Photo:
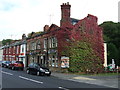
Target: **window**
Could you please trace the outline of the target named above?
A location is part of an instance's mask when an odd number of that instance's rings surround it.
[[[48,42],[49,40],[49,48],[53,47],[52,46],[52,38],[49,38]]]
[[[9,47],[9,55],[11,52],[11,47]]]
[[[52,48],[58,47],[57,46],[57,39],[54,37],[53,36],[51,41],[52,43]]]
[[[44,39],[44,49],[47,49],[47,39],[48,38]]]
[[[17,53],[17,46],[15,46],[15,53]]]
[[[20,47],[16,46],[16,52],[18,55],[19,51],[18,50],[19,48]]]
[[[30,46],[30,50],[35,50],[36,48],[36,43],[35,42],[31,42]]]
[[[49,60],[49,66],[56,67],[58,67],[58,59],[56,55],[53,55],[49,57],[50,62]]]
[[[33,66],[33,63],[32,63],[27,66],[31,67]]]
[[[78,22],[73,21],[75,22],[72,22],[73,26],[74,25]]]
[[[22,45],[22,52],[24,52],[24,45]]]
[[[36,48],[39,49],[41,48],[40,44],[41,46],[40,41],[39,39],[37,42],[37,44]]]
[[[34,42],[34,50],[36,50],[36,42]]]
[[[27,43],[27,51],[29,51],[29,43]]]

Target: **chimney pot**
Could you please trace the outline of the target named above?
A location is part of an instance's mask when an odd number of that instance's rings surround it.
[[[69,5],[69,2],[67,2],[67,5]]]
[[[44,28],[44,32],[47,32],[49,29],[49,25],[45,25]]]

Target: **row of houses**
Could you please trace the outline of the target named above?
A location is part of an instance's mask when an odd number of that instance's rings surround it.
[[[20,40],[16,40],[12,42],[8,45],[6,45],[2,47],[3,51],[3,60],[10,60],[10,61],[14,60],[18,60],[23,61],[25,67],[27,67],[29,63],[34,62],[36,62],[44,65],[49,67],[53,70],[60,70],[63,62],[62,62],[61,58],[64,59],[64,58],[66,59],[65,55],[62,54],[63,49],[64,51],[64,46],[66,42],[69,42],[72,37],[73,40],[73,36],[79,35],[80,35],[80,32],[84,32],[95,37],[96,37],[98,44],[96,42],[97,49],[100,54],[100,55],[104,55],[104,48],[102,50],[98,48],[104,47],[103,45],[102,29],[98,26],[97,21],[97,17],[92,15],[88,14],[88,16],[83,19],[79,20],[78,19],[70,18],[70,14],[71,14],[70,10],[71,6],[69,3],[63,3],[61,6],[61,14],[60,27],[54,24],[50,25],[52,26],[46,25],[43,27],[43,31],[36,33],[34,32],[30,33],[27,37],[24,33],[22,36],[22,39]],[[73,32],[75,32],[74,35],[73,34]],[[101,41],[102,43],[102,44],[100,43]],[[69,59],[68,57],[67,59]]]
[[[3,51],[3,60],[13,61],[14,60],[19,60],[24,62],[25,65],[25,60],[26,46],[26,37],[24,33],[22,36],[22,39],[20,40],[14,40],[9,44],[6,45],[2,47]]]

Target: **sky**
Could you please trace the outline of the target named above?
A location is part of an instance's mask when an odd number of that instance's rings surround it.
[[[104,22],[105,21],[109,21],[118,22],[118,4],[119,0],[0,0],[0,41],[2,41],[4,39],[21,39],[24,32],[27,36],[27,34],[33,32],[43,31],[43,29],[44,25],[48,25],[55,24],[59,26],[60,26],[61,13],[61,9],[60,5],[63,3],[65,3],[69,2],[71,6],[71,16],[72,18],[81,19],[85,18],[88,14],[91,14],[98,17],[98,24],[100,24]]]

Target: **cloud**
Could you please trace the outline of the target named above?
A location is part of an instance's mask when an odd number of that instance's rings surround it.
[[[14,5],[12,4],[6,3],[2,2],[1,4],[0,2],[0,10],[7,11],[11,10],[12,7],[13,9]]]
[[[33,31],[37,32],[38,31],[42,31],[45,24],[51,25],[53,23],[59,26],[60,25],[61,13],[60,5],[63,3],[69,2],[68,1],[68,0],[0,0],[0,40],[4,39],[2,38],[7,38],[20,39],[23,33],[27,34]],[[73,0],[69,0],[70,3],[71,5],[71,17],[79,19],[81,19],[87,16],[88,13],[95,15],[98,17],[99,23],[101,23],[106,20],[111,20],[115,21],[115,18],[117,18],[116,14],[117,12],[117,6],[114,5],[117,5],[117,1],[113,0],[103,0],[105,1],[99,0],[83,0],[85,1],[77,0],[78,1]]]
[[[9,0],[0,0],[0,11],[10,11],[11,10],[17,6],[15,3],[11,2],[12,0],[7,1]]]

